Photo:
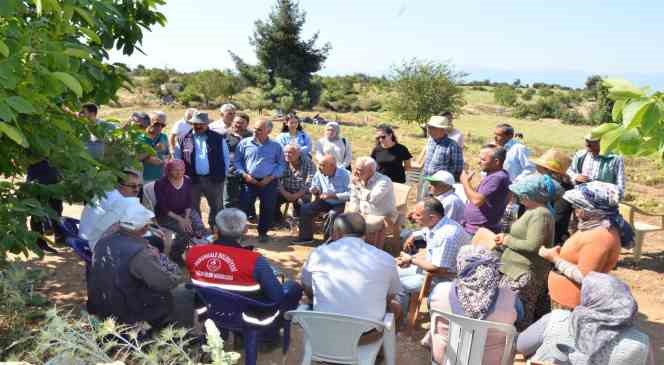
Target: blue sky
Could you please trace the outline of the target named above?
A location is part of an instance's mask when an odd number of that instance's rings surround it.
[[[527,0],[456,1],[442,0],[384,0],[380,1],[340,0],[301,0],[300,5],[307,13],[305,36],[319,30],[319,39],[332,44],[332,50],[321,74],[333,75],[360,72],[375,75],[388,73],[392,65],[413,57],[435,60],[449,60],[460,70],[470,73],[469,80],[490,78],[499,81],[511,81],[519,76],[524,82],[545,81],[581,87],[587,76],[595,73],[626,78],[659,89],[664,88],[664,47],[660,47],[664,39],[664,1],[570,0],[547,1]],[[276,0],[221,1],[217,0],[170,0],[163,9],[169,24],[145,34],[143,48],[147,56],[136,54],[129,58],[113,53],[111,59],[134,66],[141,64],[150,67],[169,67],[184,71],[234,67],[227,50],[231,50],[250,62],[256,61],[248,39],[253,31],[255,20],[266,18]]]

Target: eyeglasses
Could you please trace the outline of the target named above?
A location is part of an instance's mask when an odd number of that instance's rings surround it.
[[[379,135],[381,136],[377,136],[376,139],[381,140],[385,139],[388,137],[385,135]]]
[[[120,183],[120,185],[127,187],[131,189],[139,189],[141,185],[139,184],[132,184]]]

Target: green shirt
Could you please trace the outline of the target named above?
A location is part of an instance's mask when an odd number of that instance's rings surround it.
[[[504,251],[501,258],[501,264],[500,271],[515,281],[521,275],[529,271],[533,272],[536,278],[543,278],[547,271],[549,265],[538,253],[540,246],[551,247],[554,239],[555,219],[549,210],[545,207],[540,207],[528,210],[512,225],[510,233],[506,235],[506,242]]]
[[[140,140],[155,149],[157,157],[164,161],[166,156],[169,154],[168,145],[168,140],[166,134],[161,133],[153,139],[146,134],[141,134]],[[145,162],[143,162],[143,182],[145,183],[159,179],[163,174],[163,164],[157,165]],[[159,144],[161,148],[157,147]]]

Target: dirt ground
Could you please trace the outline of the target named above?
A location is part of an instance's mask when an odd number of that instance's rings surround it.
[[[624,251],[618,266],[612,273],[629,284],[639,304],[639,327],[650,336],[657,364],[664,363],[664,296],[664,238],[662,232],[647,234],[641,261],[637,264],[633,259],[630,251]],[[59,247],[60,254],[48,254],[42,259],[32,259],[30,263],[47,270],[49,274],[42,290],[59,307],[69,307],[76,312],[84,307],[86,296],[84,273],[84,265],[72,251],[67,248]],[[293,238],[288,230],[280,230],[271,233],[273,240],[265,244],[258,244],[255,230],[251,229],[245,243],[252,244],[273,263],[292,276],[296,276],[307,257],[312,247],[288,244]],[[426,329],[420,328],[411,339],[403,333],[398,333],[397,344],[397,364],[417,365],[430,363],[428,350],[419,345],[419,341]],[[259,354],[258,364],[300,364],[302,351],[302,333],[299,328],[293,327],[291,347],[284,360],[280,350]],[[65,216],[80,217],[81,206],[66,206]],[[426,312],[422,318],[426,328]],[[516,365],[525,363],[517,360]]]

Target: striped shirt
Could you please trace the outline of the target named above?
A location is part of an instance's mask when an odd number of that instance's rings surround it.
[[[464,163],[462,151],[458,144],[448,137],[445,137],[437,141],[432,138],[428,138],[426,146],[426,151],[423,172],[424,176],[432,176],[436,171],[444,170],[449,172],[457,179],[462,171]]]
[[[300,163],[298,169],[293,169],[291,165],[288,164],[282,176],[279,180],[280,184],[287,192],[292,193],[298,192],[304,189],[308,194],[313,177],[316,172],[316,168],[310,158],[303,154],[300,157]]]

